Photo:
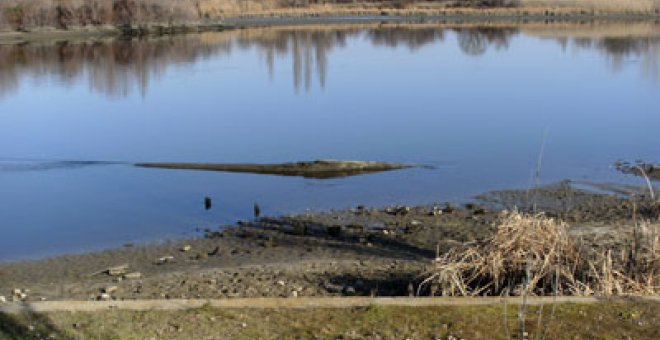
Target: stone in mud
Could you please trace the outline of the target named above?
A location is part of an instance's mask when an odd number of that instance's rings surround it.
[[[433,206],[430,213],[428,214],[431,216],[437,216],[442,215],[443,211],[442,208],[435,206]]]
[[[183,252],[187,252],[191,250],[192,248],[192,246],[190,245],[185,245],[180,249],[182,253]]]
[[[104,293],[111,294],[117,291],[118,290],[118,286],[109,286],[102,289],[103,294]]]
[[[342,227],[339,225],[334,225],[332,226],[328,226],[326,229],[327,234],[332,237],[338,237],[340,236]]]
[[[7,301],[6,297],[5,296],[1,296],[0,294],[0,303],[6,303]]]
[[[12,290],[12,294],[14,298],[14,300],[18,300],[21,301],[26,299],[28,290],[26,288],[25,290],[16,288]]]
[[[348,285],[343,288],[343,294],[351,296],[356,295],[356,291],[354,287],[349,285]]]
[[[117,266],[111,267],[104,271],[109,275],[112,276],[120,276],[124,275],[127,271],[129,267],[128,265],[119,265]]]
[[[111,298],[110,294],[106,293],[102,293],[98,295],[97,298],[98,301],[109,301]]]
[[[130,272],[132,273],[127,273],[123,275],[123,278],[126,279],[140,279],[142,276],[143,275],[139,272]]]
[[[175,261],[173,256],[164,256],[157,259],[156,259],[154,263],[157,265],[161,265]]]
[[[411,208],[407,206],[403,206],[399,207],[389,208],[385,209],[385,212],[391,215],[400,216],[404,216],[408,214],[411,210]]]

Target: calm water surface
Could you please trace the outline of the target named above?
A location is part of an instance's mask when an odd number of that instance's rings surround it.
[[[266,214],[278,214],[363,205],[461,201],[488,190],[527,187],[545,134],[542,176],[544,184],[566,179],[639,184],[640,180],[615,173],[609,166],[617,159],[658,161],[660,146],[660,33],[658,25],[643,23],[610,27],[554,28],[443,28],[430,25],[404,26],[352,26],[254,29],[156,39],[0,46],[0,261],[98,249],[122,244],[195,235],[195,230],[251,217],[253,203],[258,201]],[[378,160],[433,166],[347,178],[324,180],[245,174],[133,168],[129,162],[283,162],[324,158]],[[205,212],[202,202],[206,194],[214,199],[214,209]]]

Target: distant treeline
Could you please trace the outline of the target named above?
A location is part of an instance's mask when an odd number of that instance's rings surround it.
[[[272,10],[298,8],[303,9],[309,6],[327,4],[376,6],[395,9],[415,8],[416,4],[443,4],[449,7],[488,7],[511,6],[518,0],[318,0],[1,0],[0,5],[0,28],[19,30],[26,30],[37,27],[55,27],[61,29],[67,29],[73,26],[108,25],[169,24],[219,18],[228,15],[265,12]]]

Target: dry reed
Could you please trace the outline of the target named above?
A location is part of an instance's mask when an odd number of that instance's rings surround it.
[[[228,17],[256,16],[260,17],[283,16],[293,17],[314,15],[380,15],[384,13],[391,15],[436,15],[443,14],[466,15],[532,15],[559,16],[568,14],[581,15],[610,13],[656,15],[660,14],[660,0],[620,0],[607,2],[592,0],[441,0],[428,1],[400,0],[1,0],[0,5],[0,29],[27,30],[43,27],[53,27],[61,29],[91,25],[108,25],[129,24],[133,25],[197,23],[206,19],[216,20]]]
[[[498,230],[494,236],[478,244],[453,250],[435,259],[433,266],[420,286],[420,290],[429,289],[442,295],[455,296],[500,295],[504,294],[523,295],[593,295],[656,294],[660,292],[660,241],[658,226],[647,222],[640,224],[637,240],[628,250],[600,248],[583,244],[569,236],[567,224],[541,215],[525,215],[515,212],[504,212],[498,222]]]

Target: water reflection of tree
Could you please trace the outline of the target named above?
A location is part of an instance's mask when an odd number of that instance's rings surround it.
[[[426,28],[422,29],[402,27],[394,27],[392,28],[384,28],[368,30],[367,35],[372,43],[377,46],[380,45],[392,47],[396,48],[403,44],[413,51],[425,45],[436,42],[440,42],[444,40],[444,30],[433,28]]]
[[[327,73],[328,55],[333,48],[345,46],[348,37],[357,34],[359,30],[297,30],[293,29],[268,32],[260,36],[248,35],[239,36],[237,40],[238,45],[244,47],[254,46],[265,55],[268,71],[272,78],[274,72],[276,56],[284,56],[291,55],[294,88],[298,91],[304,83],[305,90],[309,90],[311,86],[313,73],[315,72],[321,87],[325,87]]]
[[[491,28],[470,28],[468,29],[458,29],[456,30],[459,47],[466,54],[476,56],[484,54],[486,51],[488,46],[492,45],[499,49],[508,48],[510,38],[518,32],[517,29]]]
[[[0,96],[17,88],[21,79],[32,78],[43,80],[53,77],[61,84],[72,85],[83,78],[87,78],[91,89],[112,97],[129,95],[136,87],[142,95],[146,93],[150,81],[161,76],[166,68],[172,65],[193,62],[200,58],[216,54],[220,51],[227,49],[227,45],[219,44],[212,45],[201,43],[200,38],[179,37],[168,39],[136,40],[115,40],[103,42],[82,42],[70,43],[64,42],[51,45],[28,44],[0,46]]]
[[[319,29],[292,28],[243,30],[153,39],[63,43],[44,45],[34,44],[0,45],[0,98],[18,88],[21,82],[29,78],[44,79],[54,78],[60,83],[71,85],[87,80],[91,89],[112,97],[128,95],[135,91],[146,95],[150,82],[161,77],[169,67],[193,62],[202,58],[232,53],[233,49],[255,49],[263,55],[270,75],[273,76],[277,59],[290,57],[294,89],[310,90],[315,76],[321,89],[326,86],[330,54],[335,49],[344,47],[349,39],[365,38],[374,45],[396,48],[404,46],[413,51],[431,44],[445,42],[446,29],[431,27],[408,27],[402,26],[364,29],[355,28]],[[659,77],[660,38],[603,38],[597,39],[573,39],[573,44],[579,48],[596,49],[606,55],[614,70],[622,68],[627,57],[636,56],[641,59],[644,72]],[[454,28],[460,50],[469,55],[481,55],[491,46],[499,49],[508,47],[511,37],[517,34],[517,29],[479,28]],[[566,39],[557,39],[563,46],[568,43]]]
[[[603,52],[610,68],[616,72],[620,71],[624,68],[626,61],[632,58],[640,60],[641,70],[644,76],[656,81],[660,79],[660,37],[623,37],[609,38],[579,38],[573,39],[573,46],[579,49],[597,50]]]

